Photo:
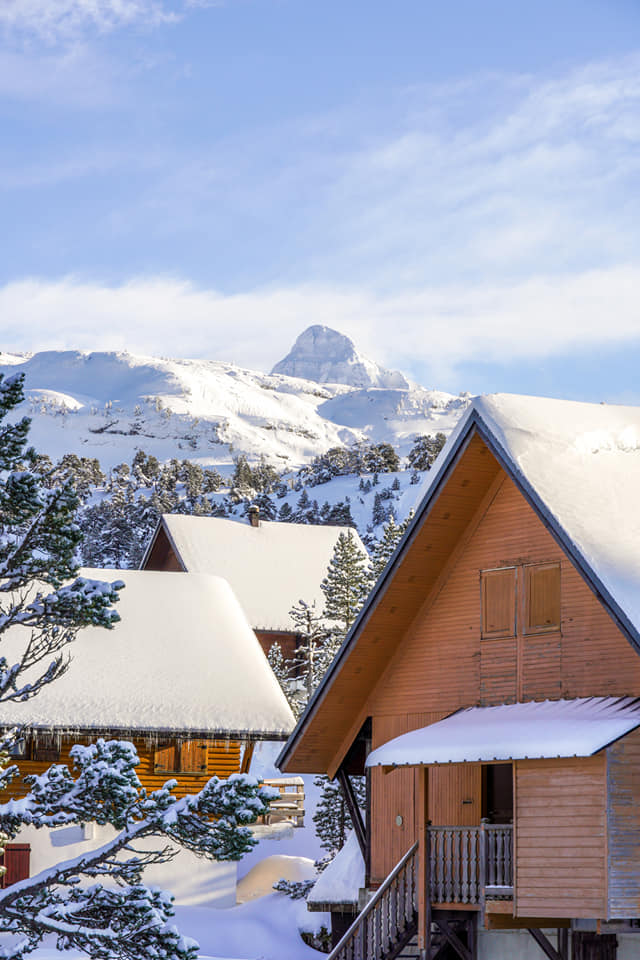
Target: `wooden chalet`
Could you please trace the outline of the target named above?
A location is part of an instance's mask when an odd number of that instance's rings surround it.
[[[289,523],[261,520],[258,508],[253,507],[248,521],[169,514],[162,516],[141,565],[144,570],[183,571],[211,574],[224,577],[234,590],[266,654],[277,641],[286,657],[292,657],[299,641],[289,611],[300,599],[310,604],[314,602],[319,613],[323,610],[325,598],[319,586],[325,577],[340,533],[350,532],[366,554],[357,532],[349,527]]]
[[[84,628],[69,649],[71,661],[68,671],[26,703],[0,703],[0,729],[21,725],[24,735],[14,756],[22,776],[41,773],[55,762],[69,762],[69,752],[74,743],[93,743],[98,737],[127,739],[134,742],[141,760],[137,773],[147,791],[161,787],[168,779],[177,779],[176,797],[199,791],[214,774],[222,778],[247,770],[256,740],[284,740],[295,725],[292,712],[229,585],[220,578],[195,573],[180,577],[158,572],[85,569],[80,574],[94,580],[124,581],[117,608],[122,620],[109,631],[97,627]],[[6,789],[6,799],[26,794],[28,787],[18,778]],[[20,626],[7,635],[7,644],[14,635],[20,649]]]
[[[628,960],[640,957],[640,409],[497,395],[477,399],[462,419],[431,472],[415,518],[278,760],[286,774],[320,772],[339,778],[348,799],[365,862],[364,908],[330,954],[333,960],[391,960],[395,957],[537,960]],[[363,818],[354,803],[349,776],[367,774],[367,811]]]

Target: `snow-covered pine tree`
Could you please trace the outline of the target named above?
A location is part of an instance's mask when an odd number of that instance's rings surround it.
[[[321,788],[321,793],[313,819],[316,830],[316,834],[321,841],[321,847],[329,852],[331,859],[342,848],[352,827],[352,823],[342,790],[337,780],[331,781],[324,774],[314,777],[314,785]],[[366,801],[365,777],[350,777],[358,805],[363,809]]]
[[[119,585],[77,578],[78,564],[77,551],[82,535],[76,520],[79,501],[71,479],[63,479],[58,486],[48,489],[39,473],[33,469],[37,456],[27,443],[30,420],[24,417],[15,423],[6,423],[6,417],[23,399],[23,374],[4,379],[0,374],[0,644],[9,629],[17,624],[26,627],[26,647],[14,664],[0,655],[0,700],[24,700],[36,695],[44,685],[57,679],[68,667],[67,645],[74,640],[79,629],[89,624],[110,628],[119,618],[113,607]],[[28,672],[28,681],[22,678]]]
[[[413,511],[410,512],[406,519],[398,525],[392,513],[388,521],[383,528],[382,535],[375,543],[371,552],[371,574],[374,581],[379,577],[390,559],[413,517]]]
[[[336,626],[334,631],[344,637],[353,623],[371,588],[372,582],[366,554],[359,548],[352,531],[340,533],[325,578],[322,582],[321,588],[325,596],[325,606],[323,614],[326,619],[334,622]]]
[[[439,432],[434,436],[426,434],[416,436],[413,446],[408,455],[408,461],[409,467],[413,470],[426,471],[430,470],[432,465],[446,441],[446,437],[443,433]]]
[[[134,770],[140,761],[132,743],[98,740],[96,744],[72,747],[73,772],[63,764],[55,764],[43,774],[27,778],[32,790],[24,799],[0,806],[0,828],[11,838],[24,826],[43,828],[94,822],[112,826],[118,833],[100,848],[83,854],[0,891],[0,932],[13,935],[2,950],[6,960],[19,960],[39,946],[46,935],[56,936],[58,949],[78,949],[99,960],[196,960],[198,943],[180,935],[172,922],[172,896],[156,888],[146,888],[141,879],[147,865],[169,862],[175,854],[175,844],[215,860],[238,860],[257,842],[246,826],[267,810],[268,799],[276,793],[261,787],[254,778],[237,773],[224,782],[214,776],[198,794],[177,799],[171,794],[177,782],[169,780],[162,788],[147,794]],[[149,835],[161,838],[156,849],[140,851],[136,844]],[[2,786],[9,781],[13,769],[4,773]]]

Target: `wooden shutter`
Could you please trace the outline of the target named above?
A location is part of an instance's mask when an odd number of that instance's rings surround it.
[[[188,741],[182,741],[180,748],[180,771],[185,772],[202,775],[207,773],[207,748],[208,744],[206,740],[192,740]]]
[[[6,872],[0,879],[0,886],[5,887],[24,879],[28,878],[30,874],[30,844],[14,844],[10,843],[5,846],[4,856],[0,857],[0,861],[6,868]]]
[[[616,934],[599,934],[592,932],[574,930],[571,935],[572,947],[572,960],[616,960],[618,944]]]
[[[525,568],[526,586],[525,615],[525,633],[531,633],[559,629],[561,613],[560,606],[560,563],[529,566]]]
[[[178,759],[178,747],[176,742],[157,746],[154,752],[154,773],[158,774],[178,772],[179,768]]]
[[[482,594],[482,638],[490,638],[511,637],[516,635],[516,567],[483,571],[481,576]]]

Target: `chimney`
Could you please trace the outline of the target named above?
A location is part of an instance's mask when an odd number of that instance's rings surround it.
[[[250,505],[248,513],[250,525],[257,528],[260,526],[260,511],[258,505]]]

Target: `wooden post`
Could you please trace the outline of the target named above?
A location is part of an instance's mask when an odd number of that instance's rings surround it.
[[[487,881],[487,842],[486,825],[489,823],[488,818],[482,818],[481,821],[479,837],[479,857],[478,878],[479,884],[478,895],[478,899],[480,906],[480,913],[481,921],[484,922],[485,916],[485,907],[486,893],[485,889]]]
[[[426,766],[419,766],[418,771],[418,867],[417,876],[418,888],[417,892],[418,916],[418,942],[421,958],[429,960],[430,948],[428,933],[429,928],[430,910],[429,882],[430,876],[429,823],[427,818],[428,794],[428,774]]]

